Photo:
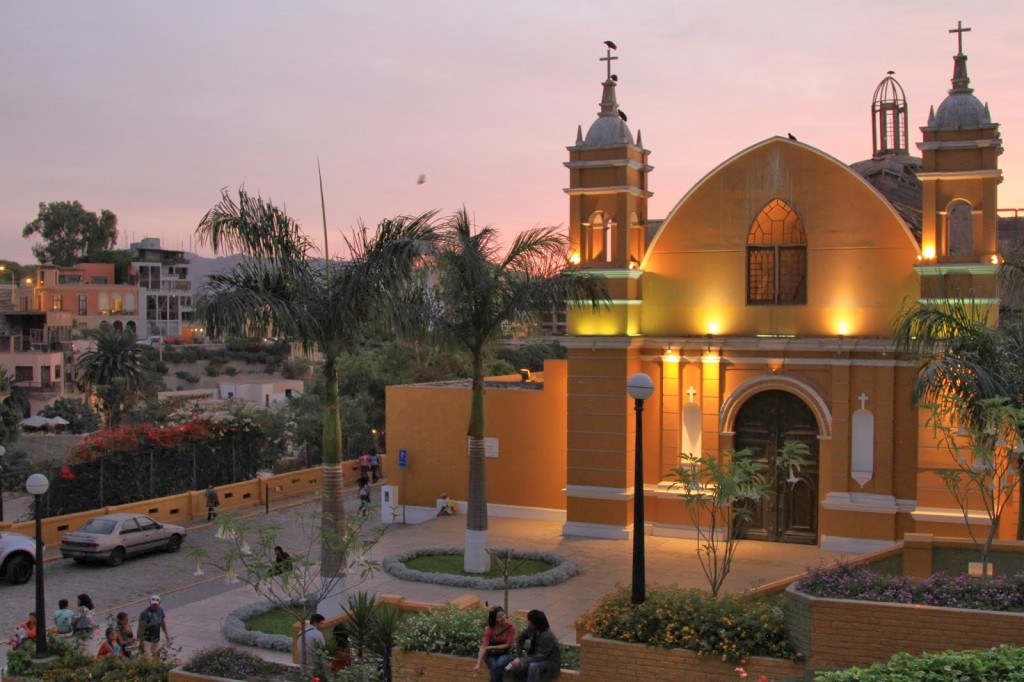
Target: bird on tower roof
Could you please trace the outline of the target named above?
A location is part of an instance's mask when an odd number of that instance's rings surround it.
[[[598,60],[606,63],[606,79],[603,83],[603,92],[598,117],[590,127],[584,138],[577,137],[577,146],[593,147],[627,145],[635,145],[632,134],[626,124],[626,118],[619,108],[615,94],[618,77],[611,72],[611,63],[619,58],[612,55],[612,50],[617,50],[617,46],[612,40],[607,40],[603,42],[606,47],[606,55]]]

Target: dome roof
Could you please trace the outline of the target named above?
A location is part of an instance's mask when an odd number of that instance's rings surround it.
[[[929,126],[944,128],[973,128],[991,124],[991,116],[986,106],[970,91],[959,91],[953,90],[940,105],[935,114],[934,119],[929,121]]]
[[[625,122],[616,114],[612,116],[600,115],[590,127],[584,140],[584,146],[597,146],[633,144],[633,137]]]
[[[948,96],[929,117],[928,127],[947,129],[977,128],[991,125],[991,116],[987,106],[973,95],[973,89],[969,87],[970,83],[966,68],[967,56],[961,53],[954,56],[954,73],[951,82],[953,86],[948,92]]]

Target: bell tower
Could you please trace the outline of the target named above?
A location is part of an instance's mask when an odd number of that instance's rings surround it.
[[[927,125],[921,128],[924,140],[917,144],[922,153],[922,171],[918,174],[923,186],[922,207],[922,262],[917,267],[921,280],[921,296],[925,301],[951,297],[968,298],[997,309],[997,293],[994,276],[1000,260],[997,250],[997,186],[1003,179],[997,161],[1003,150],[998,125],[992,122],[989,108],[974,95],[967,72],[967,58],[962,49],[963,34],[972,30],[959,25],[949,33],[957,33],[958,51],[954,58],[953,86],[937,109],[931,108]]]
[[[570,186],[564,191],[570,196],[570,222],[571,262],[587,269],[636,269],[642,260],[646,247],[647,200],[652,194],[647,188],[647,174],[653,169],[647,162],[650,151],[643,148],[639,131],[635,141],[626,123],[627,117],[619,107],[616,98],[617,76],[612,73],[611,63],[619,58],[612,53],[617,47],[610,41],[606,41],[606,55],[599,60],[607,64],[599,115],[584,136],[579,126],[575,144],[567,148],[571,157],[565,165],[570,171]]]

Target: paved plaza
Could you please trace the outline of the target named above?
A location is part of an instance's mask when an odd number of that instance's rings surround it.
[[[74,607],[75,596],[83,591],[93,597],[101,626],[118,611],[126,610],[134,623],[151,593],[161,593],[171,635],[183,658],[198,649],[224,643],[220,628],[228,612],[258,600],[251,588],[240,583],[229,584],[222,573],[206,567],[204,576],[194,576],[195,566],[186,549],[198,544],[215,556],[225,549],[225,540],[215,538],[215,528],[205,523],[191,527],[184,551],[171,555],[160,553],[130,560],[118,567],[76,565],[64,559],[48,561],[45,572],[48,623],[60,597],[68,598]],[[581,574],[558,586],[518,589],[510,592],[510,610],[538,608],[546,612],[558,637],[564,642],[575,642],[574,620],[601,597],[631,579],[632,542],[562,537],[561,522],[490,518],[490,546],[557,552],[574,558],[582,567]],[[739,546],[725,590],[737,591],[799,573],[807,566],[838,560],[843,555],[821,551],[816,547],[750,541]],[[696,541],[647,536],[647,585],[707,586],[695,554]],[[419,547],[458,547],[464,543],[465,517],[460,515],[435,519],[416,526],[395,525],[389,528],[371,555],[379,561],[388,556]],[[442,602],[470,593],[491,604],[503,602],[502,590],[474,590],[398,580],[382,572],[351,588],[379,594],[397,594],[412,600]],[[0,632],[10,633],[34,606],[34,582],[18,586],[0,585],[4,608],[0,610]],[[254,519],[283,527],[282,544],[289,550],[287,538],[297,527],[300,513],[315,509],[312,498],[273,510],[268,517],[253,509]],[[326,616],[341,612],[338,603],[327,603],[320,609]],[[358,502],[351,489],[346,494],[346,509],[354,511]],[[289,661],[288,655],[260,650],[262,657]],[[97,648],[101,639],[98,633],[89,647]],[[47,557],[60,555],[51,548]]]

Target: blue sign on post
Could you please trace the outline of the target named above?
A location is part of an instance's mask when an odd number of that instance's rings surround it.
[[[408,465],[408,454],[406,449],[398,449],[398,465],[400,469],[405,469]]]

